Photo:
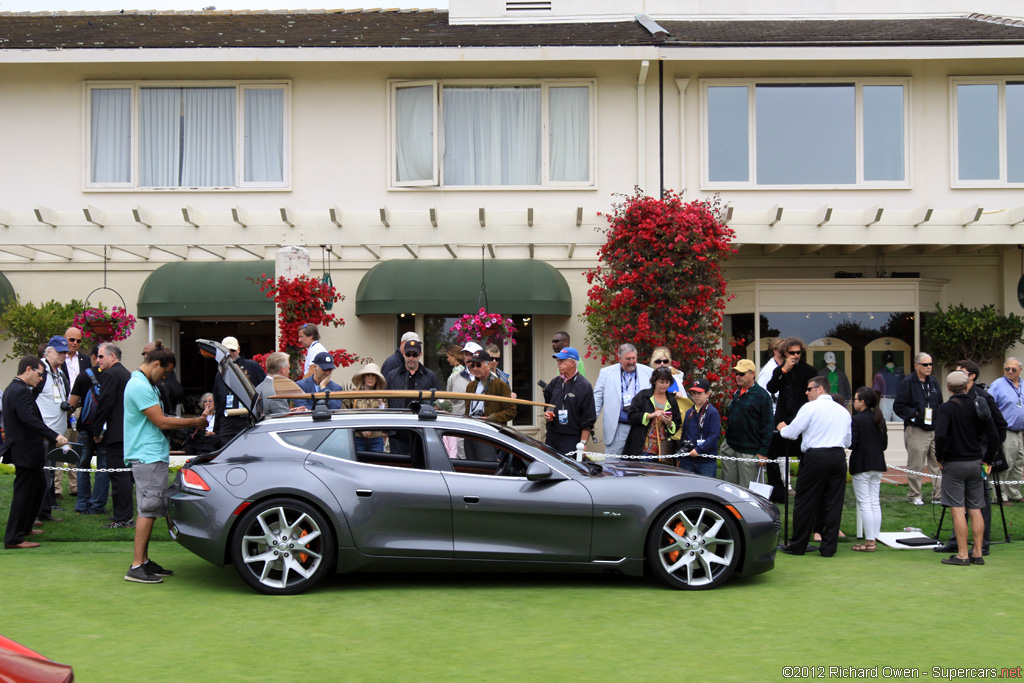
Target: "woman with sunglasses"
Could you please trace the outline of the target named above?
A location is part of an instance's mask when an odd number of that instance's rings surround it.
[[[672,373],[673,383],[669,388],[668,392],[675,392],[679,415],[685,415],[688,410],[693,407],[694,403],[688,396],[684,386],[684,373],[673,366],[670,348],[664,346],[660,346],[653,349],[649,366],[654,369],[666,368]],[[678,450],[683,430],[679,430],[672,437],[674,450]]]
[[[671,437],[681,430],[681,416],[676,400],[676,394],[670,391],[674,379],[670,370],[664,367],[657,367],[651,375],[651,387],[638,392],[631,403],[628,413],[630,428],[624,449],[624,453],[650,455],[663,459],[674,454],[675,444]]]

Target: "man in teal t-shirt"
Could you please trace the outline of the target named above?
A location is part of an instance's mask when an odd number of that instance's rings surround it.
[[[139,369],[133,372],[125,388],[124,399],[124,460],[131,467],[135,481],[138,512],[135,533],[133,562],[124,578],[129,581],[143,583],[159,583],[173,573],[148,558],[148,547],[155,518],[167,514],[165,493],[168,483],[169,455],[169,442],[161,430],[188,427],[206,427],[206,416],[212,412],[212,407],[208,406],[202,416],[194,418],[180,418],[163,415],[157,385],[175,367],[175,356],[169,349],[159,346],[148,353]]]

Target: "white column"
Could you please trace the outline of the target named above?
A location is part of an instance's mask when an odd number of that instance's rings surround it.
[[[311,272],[310,257],[309,251],[303,247],[295,246],[286,246],[276,251],[275,266],[275,279],[281,277],[291,279],[304,275],[309,276]],[[275,331],[275,348],[279,348],[279,327],[277,323],[281,312],[275,307],[274,327]]]

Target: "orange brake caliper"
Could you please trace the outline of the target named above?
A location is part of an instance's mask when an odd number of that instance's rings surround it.
[[[685,525],[680,521],[678,521],[673,528],[674,533],[681,537],[685,535],[686,530]],[[675,563],[678,559],[681,553],[679,550],[668,552],[667,557],[671,563]]]
[[[299,557],[300,563],[304,564],[307,561],[308,555],[300,552],[298,555]],[[300,535],[300,538],[306,536],[309,532],[304,529]]]

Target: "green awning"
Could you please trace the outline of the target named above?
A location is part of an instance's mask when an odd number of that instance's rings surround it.
[[[374,267],[362,278],[356,293],[356,315],[413,313],[435,315],[451,315],[477,312],[481,283],[481,264],[479,260],[435,260],[417,259],[386,261]],[[485,266],[488,311],[505,314],[528,314],[570,316],[572,311],[570,289],[564,277],[553,267],[545,262],[529,259],[489,260]]]
[[[274,317],[274,303],[250,278],[257,280],[264,274],[274,276],[274,261],[261,260],[257,261],[178,262],[162,265],[148,276],[139,293],[138,317],[194,318],[199,317]]]
[[[15,293],[13,287],[7,277],[2,273],[0,273],[0,314],[4,311],[9,304],[15,301]]]

